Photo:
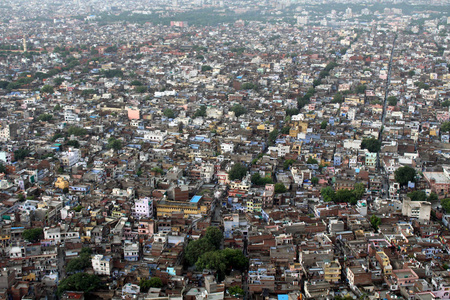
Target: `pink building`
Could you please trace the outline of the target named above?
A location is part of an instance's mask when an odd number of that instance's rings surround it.
[[[130,120],[135,119],[140,119],[140,110],[138,109],[129,108],[128,111],[128,117]]]
[[[148,237],[153,235],[155,231],[155,225],[154,220],[150,219],[142,219],[139,221],[138,232],[138,233],[140,237],[143,237],[147,236]]]
[[[415,282],[419,279],[418,275],[411,269],[397,269],[399,270],[395,270],[391,271],[393,272],[392,278],[395,284],[396,283],[399,287],[406,286],[414,286]]]

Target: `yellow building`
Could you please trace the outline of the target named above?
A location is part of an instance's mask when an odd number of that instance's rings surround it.
[[[58,188],[62,190],[65,188],[69,188],[69,182],[63,178],[62,177],[58,177],[54,185],[56,189],[57,188]]]
[[[175,212],[183,212],[185,219],[192,215],[200,215],[208,213],[208,206],[204,204],[200,201],[195,203],[193,202],[183,202],[177,201],[161,200],[156,204],[157,212],[157,217],[171,216]]]
[[[389,257],[382,251],[378,251],[377,253],[376,251],[376,258],[377,260],[380,264],[382,268],[384,273],[387,275],[391,275],[392,273],[392,267],[390,263]]]
[[[333,261],[325,261],[323,265],[324,275],[324,280],[330,282],[339,282],[341,278],[341,266],[338,260]]]

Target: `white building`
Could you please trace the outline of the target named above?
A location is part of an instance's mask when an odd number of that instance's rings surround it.
[[[80,161],[81,157],[81,154],[79,149],[74,148],[70,147],[69,150],[61,153],[61,160],[62,164],[66,167],[71,167],[73,166]]]
[[[167,135],[167,131],[153,130],[155,131],[149,131],[145,133],[144,134],[144,140],[146,140],[152,142],[159,142],[159,143],[163,142]]]
[[[139,259],[139,244],[137,243],[132,243],[128,241],[126,241],[124,247],[124,259],[127,261],[138,261]]]
[[[281,144],[277,144],[277,146],[273,146],[268,148],[269,152],[277,152],[277,156],[280,157],[284,157],[285,155],[290,153],[290,146],[285,145]]]
[[[222,154],[228,152],[233,153],[234,149],[234,144],[232,143],[221,143],[221,146],[220,144]]]
[[[408,197],[407,197],[403,200],[402,211],[402,215],[412,218],[418,219],[420,223],[424,222],[428,222],[430,220],[431,210],[431,203],[426,201],[413,201]]]
[[[150,198],[146,197],[140,199],[135,201],[134,211],[134,215],[138,218],[147,218],[153,215],[153,202]]]
[[[201,166],[201,177],[205,183],[210,183],[214,175],[214,165],[212,164],[203,163]]]
[[[110,256],[106,256],[99,254],[92,256],[92,266],[95,273],[95,274],[102,275],[108,275],[108,277],[111,273],[112,267],[113,266],[111,257]]]

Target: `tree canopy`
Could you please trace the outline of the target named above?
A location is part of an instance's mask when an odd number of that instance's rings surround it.
[[[29,149],[23,148],[14,151],[14,159],[17,161],[25,159],[30,153]]]
[[[117,151],[121,149],[122,149],[122,141],[113,137],[110,137],[108,140],[107,148],[110,149],[116,150]]]
[[[205,236],[197,240],[190,241],[186,248],[185,254],[185,258],[189,265],[194,265],[198,260],[201,255],[205,253],[217,250],[220,248],[223,237],[222,232],[218,228],[214,227],[208,227]]]
[[[142,278],[139,283],[140,289],[141,287],[141,292],[149,292],[147,291],[151,288],[161,288],[163,285],[162,280],[158,277],[153,277],[149,279]]]
[[[219,278],[224,279],[225,274],[229,274],[232,269],[242,271],[246,269],[248,265],[248,258],[244,256],[243,252],[239,249],[233,249],[227,248],[220,250],[207,252],[201,255],[196,263],[197,270],[209,269],[217,271]]]
[[[49,85],[45,85],[41,88],[41,92],[47,94],[53,94],[54,92],[54,88],[51,86]]]
[[[240,180],[246,175],[248,170],[247,169],[245,166],[239,163],[235,163],[237,164],[234,164],[229,172],[229,179],[232,180]]]
[[[450,131],[450,121],[446,122],[444,122],[441,126],[441,131],[445,133]]]
[[[43,230],[42,228],[34,228],[32,229],[25,229],[22,233],[22,238],[30,242],[36,242],[44,237]]]
[[[267,184],[272,184],[273,182],[273,180],[269,177],[263,177],[257,172],[258,173],[254,173],[251,177],[251,182],[256,185],[259,186],[264,186]]]
[[[70,260],[67,264],[66,267],[66,272],[68,273],[72,273],[82,271],[86,268],[91,266],[91,258],[92,250],[87,247],[83,247],[81,251],[79,256]]]
[[[234,112],[236,117],[238,117],[246,113],[246,109],[241,105],[240,104],[236,104],[232,106],[231,111],[233,111]]]
[[[412,201],[425,201],[427,200],[427,196],[425,191],[421,190],[417,190],[419,191],[413,191],[407,194],[407,196],[411,198]]]
[[[381,223],[381,219],[375,215],[372,215],[370,219],[370,222],[372,226],[375,230],[376,231],[378,231],[379,226]]]
[[[216,227],[211,226],[207,228],[206,233],[204,239],[205,239],[211,244],[216,248],[214,249],[218,249],[220,248],[223,237],[223,235],[221,231]]]
[[[205,105],[201,105],[196,111],[194,114],[194,118],[201,117],[206,117],[207,113],[206,115],[206,109],[207,109]]]
[[[416,172],[414,168],[408,166],[404,166],[397,169],[394,173],[396,182],[403,186],[407,185],[409,181],[413,182],[415,180]]]
[[[387,99],[388,103],[388,105],[392,106],[396,106],[398,101],[397,97],[393,96],[389,96]]]
[[[446,198],[441,200],[441,205],[444,210],[446,213],[450,213],[450,198]]]
[[[98,288],[100,284],[100,278],[96,275],[91,275],[87,273],[78,273],[71,275],[59,282],[57,293],[60,295],[65,291],[82,291],[88,294]]]
[[[362,149],[366,149],[371,152],[379,152],[381,148],[381,142],[377,139],[373,137],[369,138],[364,138],[361,143],[361,147]]]
[[[87,131],[85,128],[83,128],[75,126],[70,126],[67,131],[68,135],[82,136],[86,135]]]
[[[275,186],[275,193],[284,193],[288,190],[287,189],[283,183],[276,183]]]
[[[168,108],[163,111],[164,116],[166,116],[168,118],[173,118],[171,119],[175,118],[175,113],[172,109]]]

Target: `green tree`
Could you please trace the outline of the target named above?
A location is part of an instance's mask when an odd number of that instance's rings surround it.
[[[230,269],[238,270],[243,271],[247,269],[249,261],[248,259],[243,253],[241,249],[236,249],[226,248],[222,250],[221,251],[225,258],[227,267]]]
[[[332,187],[327,186],[327,187],[322,188],[320,192],[322,196],[324,201],[326,202],[330,202],[335,201],[336,195],[336,193]]]
[[[343,102],[343,98],[342,94],[338,92],[338,93],[335,94],[332,101],[334,103],[341,103]]]
[[[61,77],[58,77],[54,79],[54,85],[57,86],[61,85],[64,81],[65,79]]]
[[[381,148],[381,142],[377,139],[373,137],[369,138],[364,138],[361,143],[361,147],[362,149],[366,149],[370,152],[379,152]]]
[[[236,117],[238,117],[246,113],[246,109],[241,105],[240,104],[236,104],[231,108],[231,112],[232,111],[234,112]]]
[[[441,205],[444,210],[446,213],[450,213],[450,198],[446,198],[441,200]]]
[[[256,84],[249,82],[245,82],[247,83],[243,83],[241,87],[242,90],[251,90],[249,89],[257,90],[258,87],[257,84]]]
[[[432,192],[431,192],[427,199],[427,201],[432,202],[438,201],[438,195],[436,193]]]
[[[113,150],[117,151],[122,149],[122,141],[113,137],[110,137],[108,140],[107,148],[109,149],[113,149]]]
[[[25,229],[22,233],[22,238],[30,242],[35,242],[43,238],[44,237],[43,230],[42,228],[35,228],[31,229]]]
[[[395,180],[402,186],[403,186],[407,185],[409,181],[413,182],[415,180],[416,172],[414,168],[408,166],[404,166],[397,169],[394,173]]]
[[[289,134],[290,130],[291,127],[287,126],[285,126],[281,129],[280,133],[285,135]]]
[[[275,186],[275,193],[284,193],[288,190],[287,189],[283,183],[276,183]]]
[[[40,114],[37,119],[39,121],[47,122],[51,120],[52,120],[53,116],[50,114]]]
[[[444,107],[449,107],[450,105],[450,100],[447,99],[440,104]]]
[[[284,161],[283,164],[283,168],[284,170],[288,170],[290,166],[296,162],[296,160],[292,159],[288,159]]]
[[[207,241],[215,247],[215,249],[219,249],[221,245],[223,239],[223,235],[221,231],[216,227],[211,226],[207,228],[206,233],[204,238]]]
[[[326,129],[326,128],[328,124],[329,123],[325,120],[321,122],[321,129]]]
[[[409,77],[413,77],[415,74],[415,70],[410,70],[408,73]]]
[[[75,126],[70,126],[67,132],[69,136],[72,135],[79,136],[83,136],[87,134],[87,130],[83,128]]]
[[[353,190],[347,189],[341,189],[336,192],[336,193],[334,201],[337,203],[346,202],[352,204],[356,204],[357,200]]]
[[[311,180],[311,184],[312,182],[313,186],[315,186],[319,183],[319,179],[316,177],[312,177]]]
[[[244,291],[241,287],[237,286],[232,286],[228,288],[228,291],[229,295],[234,296],[240,297],[244,295]]]
[[[200,256],[204,253],[216,250],[214,246],[209,242],[205,239],[201,238],[201,239],[193,241],[190,241],[186,248],[185,254],[185,258],[189,265],[194,265],[197,261]]]
[[[378,231],[379,226],[381,223],[381,219],[375,215],[372,215],[370,219],[370,222],[375,231]]]
[[[269,133],[268,138],[268,143],[269,145],[273,145],[275,142],[277,138],[279,133],[278,129],[274,128],[276,129],[274,129]]]
[[[131,81],[130,85],[135,86],[142,86],[143,85],[141,81],[137,80],[132,80],[134,81]]]
[[[430,88],[429,85],[423,82],[416,82],[413,84],[419,88],[419,89],[423,89],[428,90]]]
[[[6,173],[6,168],[4,164],[0,162],[0,173]]]
[[[318,164],[318,161],[310,156],[307,160],[308,161],[305,163],[310,164],[315,165],[313,164]]]
[[[99,287],[100,283],[100,278],[96,275],[92,275],[85,273],[78,273],[71,275],[61,281],[58,286],[57,293],[60,297],[64,291],[81,291],[87,294],[95,290]]]
[[[354,188],[353,193],[357,200],[361,199],[365,192],[365,185],[362,183],[356,183],[354,186]]]
[[[55,105],[53,109],[53,111],[57,111],[61,110],[61,106],[59,103]]]
[[[175,118],[175,113],[172,109],[168,108],[164,110],[163,113],[165,117],[166,115],[166,117],[171,119]]]
[[[148,90],[146,86],[136,86],[134,90],[135,90],[136,93],[146,93]]]
[[[232,180],[240,180],[246,175],[248,170],[247,169],[246,167],[239,163],[235,163],[237,164],[234,164],[229,172],[229,179]]]
[[[411,198],[412,201],[425,201],[427,200],[427,196],[425,191],[421,190],[417,190],[419,191],[413,191],[407,194],[408,197]]]
[[[25,159],[30,153],[31,152],[27,149],[23,148],[14,151],[14,159],[17,161]]]
[[[146,279],[142,278],[139,283],[140,289],[141,287],[141,292],[147,293],[150,288],[159,288],[163,287],[163,285],[162,280],[158,277],[153,277],[149,279]]]
[[[396,106],[398,101],[397,97],[393,96],[389,96],[387,99],[388,103],[388,105],[392,106]]]
[[[367,88],[366,85],[359,85],[355,88],[355,92],[358,94],[361,94],[365,92]]]
[[[165,173],[162,171],[164,170],[158,167],[154,167],[150,170],[155,173],[161,174]]]
[[[251,177],[251,182],[254,184],[258,186],[263,186],[267,184],[272,184],[273,182],[271,178],[269,177],[260,177],[262,176],[258,173],[254,173]]]
[[[441,131],[445,133],[450,131],[450,121],[446,122],[444,122],[441,126]]]
[[[45,85],[41,88],[41,92],[45,94],[53,94],[54,92],[54,90],[52,86],[49,85]]]
[[[212,70],[212,67],[208,65],[204,65],[201,67],[201,71],[204,72]]]
[[[198,259],[195,265],[196,265],[197,269],[200,270],[208,269],[215,270],[218,272],[220,278],[223,278],[225,271],[227,267],[225,256],[222,251],[212,251],[204,253],[198,258]]]
[[[201,117],[206,117],[206,111],[207,109],[205,105],[201,105],[196,111],[194,114],[194,118]]]
[[[68,273],[72,273],[82,271],[87,268],[91,266],[91,261],[92,249],[88,247],[83,247],[78,257],[72,259],[67,263],[66,268],[66,272]]]
[[[286,115],[288,116],[297,115],[299,112],[300,111],[296,108],[287,108],[286,111]]]
[[[69,146],[73,147],[78,148],[80,147],[80,143],[76,140],[70,140],[65,144],[68,146]]]

